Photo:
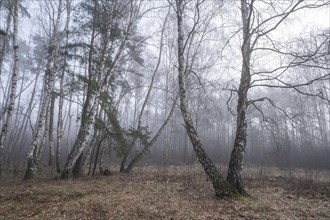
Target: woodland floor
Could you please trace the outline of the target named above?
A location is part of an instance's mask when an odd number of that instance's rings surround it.
[[[247,189],[252,198],[235,200],[220,200],[215,198],[211,185],[199,167],[173,166],[168,168],[146,167],[138,168],[131,174],[116,174],[109,176],[88,177],[75,180],[65,181],[41,179],[27,182],[19,181],[2,181],[0,185],[0,219],[112,219],[291,219],[330,219],[330,180],[327,172],[313,174],[296,177],[290,172],[290,178],[287,171],[276,172],[261,176],[260,171],[256,172],[252,171],[245,175]]]

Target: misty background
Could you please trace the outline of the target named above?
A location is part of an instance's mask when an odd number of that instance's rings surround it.
[[[248,138],[245,163],[255,165],[288,168],[329,169],[330,163],[330,29],[329,6],[314,9],[307,8],[289,16],[281,26],[259,42],[252,61],[253,77],[248,97],[251,104],[247,110]],[[17,40],[19,47],[19,69],[15,104],[3,150],[3,170],[16,166],[25,167],[29,151],[38,127],[38,119],[44,94],[44,88],[50,49],[49,43],[54,31],[54,24],[59,20],[58,28],[63,34],[58,39],[59,48],[51,96],[42,136],[40,158],[41,164],[53,166],[56,147],[50,148],[52,140],[54,146],[58,146],[58,122],[59,108],[62,108],[63,133],[59,155],[60,166],[63,166],[77,138],[82,119],[82,113],[88,90],[88,68],[94,68],[107,71],[106,65],[96,59],[102,52],[103,38],[98,39],[108,27],[100,25],[100,34],[95,37],[94,63],[90,67],[88,52],[92,29],[90,25],[91,11],[88,7],[94,1],[65,1],[59,6],[59,1],[19,1],[18,29]],[[176,96],[178,92],[175,15],[166,1],[134,1],[141,12],[131,24],[132,28],[122,56],[109,86],[112,106],[122,129],[129,140],[139,139],[127,156],[129,160],[144,149],[144,140],[151,140],[167,119],[166,125],[155,142],[145,153],[139,164],[176,165],[197,163],[196,157],[186,132]],[[189,105],[195,126],[210,157],[217,163],[228,164],[235,138],[237,93],[242,62],[240,58],[242,37],[239,5],[238,1],[205,1],[200,10],[201,23],[196,27],[196,35],[189,49],[193,54],[186,62],[195,62],[187,81]],[[1,34],[0,125],[3,131],[8,111],[14,67],[13,21],[9,21],[8,0],[1,0],[0,30],[8,34]],[[96,154],[102,154],[102,165],[108,168],[112,163],[120,164],[126,151],[119,149],[118,138],[110,135],[116,135],[114,124],[111,130],[99,139],[91,138],[85,151],[87,156],[86,163],[101,159]],[[117,54],[129,20],[128,12],[117,17],[109,34],[111,49],[104,54]],[[259,2],[259,13],[269,17],[277,13],[267,3]],[[191,28],[195,19],[193,9],[187,13],[186,29]],[[289,3],[284,1],[271,1],[279,10],[287,7]],[[108,14],[101,13],[95,22],[106,24]],[[99,121],[111,120],[100,114]],[[67,12],[67,3],[70,2],[70,18]],[[51,140],[49,123],[54,128]],[[296,54],[311,55],[307,59]],[[102,126],[96,118],[95,127]],[[64,99],[60,107],[60,96]],[[173,105],[173,113],[168,119]],[[68,18],[70,23],[66,28]]]

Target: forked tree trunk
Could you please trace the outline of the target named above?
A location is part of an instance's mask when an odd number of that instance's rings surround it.
[[[84,149],[89,142],[89,139],[93,136],[94,132],[94,125],[95,115],[97,108],[97,92],[95,86],[96,78],[95,73],[92,72],[93,52],[94,43],[96,35],[96,22],[94,17],[93,22],[92,29],[90,45],[88,57],[88,79],[87,92],[85,100],[82,111],[81,124],[74,144],[71,150],[64,166],[63,170],[61,174],[61,179],[69,179],[72,175],[73,171],[75,171],[75,176],[79,175],[78,172],[78,168],[81,169],[81,164],[83,157],[82,153]],[[78,158],[80,158],[78,162]]]
[[[84,172],[84,167],[87,165],[88,161],[88,160],[91,156],[92,149],[93,151],[97,143],[96,143],[98,139],[98,130],[96,130],[96,127],[94,123],[93,129],[93,133],[89,138],[88,142],[85,147],[81,154],[76,162],[72,171],[73,176],[76,178],[83,176]],[[97,112],[99,111],[97,107],[96,113]],[[97,118],[99,117],[95,115],[94,117]]]
[[[9,130],[9,126],[11,122],[14,110],[16,97],[17,83],[19,71],[19,49],[17,40],[18,38],[18,3],[19,5],[18,0],[15,0],[13,6],[13,12],[14,30],[13,37],[14,59],[14,65],[12,74],[11,78],[9,102],[8,103],[5,122],[2,128],[0,136],[0,177],[1,175],[2,168],[4,160],[3,159],[4,147],[5,143]]]
[[[242,172],[247,139],[247,129],[246,112],[248,104],[247,97],[251,79],[250,68],[251,47],[250,44],[251,38],[249,19],[250,10],[248,4],[245,0],[241,0],[241,11],[243,23],[243,44],[241,50],[243,61],[242,66],[241,79],[239,88],[238,92],[237,117],[237,126],[235,140],[233,149],[231,155],[228,170],[227,179],[229,183],[233,186],[242,194],[246,194],[242,177]]]
[[[176,0],[176,7],[178,31],[178,68],[179,88],[180,104],[180,108],[183,118],[186,129],[194,150],[198,159],[202,166],[205,172],[211,181],[213,185],[215,192],[216,196],[220,198],[232,196],[235,194],[235,190],[222,176],[217,168],[213,162],[208,156],[205,151],[195,128],[193,122],[191,115],[188,109],[188,104],[186,92],[185,78],[187,73],[184,66],[185,62],[184,55],[185,52],[184,47],[183,20],[183,7],[182,0]]]
[[[76,164],[77,161],[80,156],[82,162],[82,153],[86,146],[89,142],[91,137],[93,136],[94,128],[94,124],[96,108],[97,105],[96,100],[95,94],[90,94],[93,92],[89,91],[91,92],[87,95],[82,114],[84,114],[83,115],[80,128],[76,140],[72,149],[68,157],[64,167],[61,175],[61,179],[69,179],[71,176],[74,168],[76,165],[75,172],[75,176],[79,175],[77,171],[78,167],[81,168],[80,163]]]

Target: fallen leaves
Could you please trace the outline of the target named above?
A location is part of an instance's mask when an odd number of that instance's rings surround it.
[[[198,171],[191,170],[187,172],[179,167],[173,168],[165,173],[155,170],[129,174],[117,174],[109,177],[84,178],[73,181],[51,181],[47,180],[37,181],[28,184],[20,183],[0,186],[0,219],[325,219],[330,218],[329,203],[330,188],[328,183],[321,184],[312,182],[304,183],[293,179],[272,177],[269,181],[264,178],[261,182],[257,179],[249,179],[246,184],[253,199],[249,200],[220,200],[216,199],[210,183],[205,180],[205,176]]]

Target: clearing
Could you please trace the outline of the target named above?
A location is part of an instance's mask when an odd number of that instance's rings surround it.
[[[272,175],[260,177],[260,173],[251,170],[246,172],[246,187],[253,198],[238,200],[220,200],[215,198],[211,184],[198,166],[179,166],[159,167],[150,166],[136,168],[132,174],[116,174],[109,176],[86,177],[77,180],[65,181],[41,179],[27,182],[19,181],[8,181],[0,183],[0,219],[112,219],[291,219],[330,219],[330,183],[327,172],[314,172],[307,178],[287,177],[286,171],[276,172],[267,172]]]

